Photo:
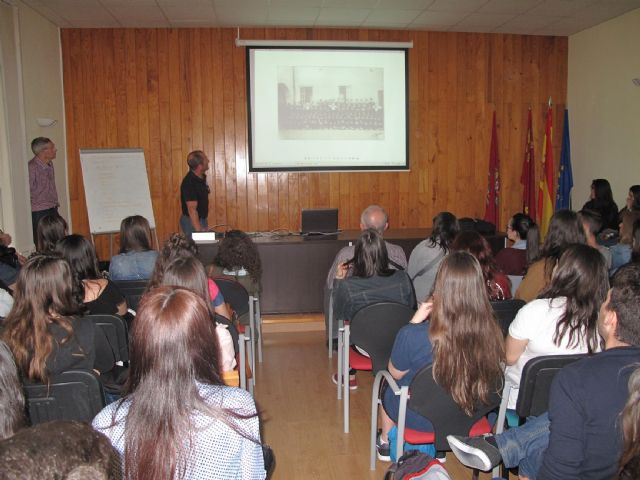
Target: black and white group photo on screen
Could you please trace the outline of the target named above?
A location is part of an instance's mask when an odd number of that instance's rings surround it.
[[[303,140],[339,140],[343,139],[384,140],[384,69],[377,67],[296,66],[278,66],[278,131],[280,139]]]

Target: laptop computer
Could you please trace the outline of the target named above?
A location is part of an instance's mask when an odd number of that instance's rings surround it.
[[[301,235],[305,238],[322,238],[326,239],[333,238],[337,238],[338,230],[338,208],[331,208],[329,209],[302,209],[301,214]]]

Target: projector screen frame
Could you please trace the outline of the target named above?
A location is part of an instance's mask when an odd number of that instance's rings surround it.
[[[371,46],[298,45],[285,45],[246,45],[246,88],[248,147],[248,173],[289,172],[377,172],[410,171],[409,146],[409,122],[410,118],[409,109],[409,50],[410,46],[405,45]],[[252,54],[253,50],[279,50],[312,51],[322,50],[329,51],[365,51],[384,52],[391,51],[402,53],[403,57],[404,92],[404,100],[401,104],[404,109],[401,116],[404,122],[404,130],[401,135],[396,135],[403,140],[395,144],[401,143],[404,150],[404,163],[399,162],[389,165],[379,165],[375,164],[359,165],[350,164],[344,166],[328,165],[330,166],[312,165],[299,166],[289,165],[271,167],[257,166],[254,157],[255,140],[254,136],[255,132],[254,123],[256,115],[253,107],[254,103],[252,87]],[[306,141],[297,142],[302,146]],[[385,117],[385,132],[387,122]],[[386,106],[386,101],[382,106]]]

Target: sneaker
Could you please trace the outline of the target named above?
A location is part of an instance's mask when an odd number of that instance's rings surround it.
[[[389,442],[383,442],[381,439],[381,433],[379,432],[376,439],[376,448],[377,456],[378,460],[386,462],[391,462],[390,453],[390,446]]]
[[[442,464],[446,463],[447,459],[446,456],[446,452],[436,452],[435,458]]]
[[[472,468],[487,471],[491,470],[501,462],[502,458],[497,447],[487,439],[493,435],[489,435],[474,437],[466,437],[451,435],[447,436],[447,440],[453,452],[459,461],[465,465]],[[494,444],[493,438],[491,440]]]
[[[357,381],[355,375],[349,375],[349,388],[350,390],[354,390],[358,388]],[[338,378],[337,380],[338,374],[337,373],[333,374],[332,379],[332,380],[334,384],[338,384]]]

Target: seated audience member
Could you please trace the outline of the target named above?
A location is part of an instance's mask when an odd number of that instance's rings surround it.
[[[24,425],[25,400],[16,365],[9,347],[0,339],[0,441],[10,437]]]
[[[247,391],[223,385],[219,364],[218,342],[208,303],[196,293],[183,288],[159,287],[148,292],[143,298],[131,332],[131,372],[125,397],[102,410],[93,420],[93,427],[106,435],[121,456],[125,478],[132,479],[220,479],[225,478],[264,479],[266,475],[260,439],[259,421],[253,398]]]
[[[609,181],[603,178],[596,178],[591,184],[591,197],[588,202],[582,206],[582,210],[590,210],[599,214],[602,221],[602,225],[599,231],[608,230],[618,230],[618,206],[613,199],[613,194]]]
[[[416,298],[420,300],[427,298],[430,294],[435,281],[436,274],[440,264],[449,251],[450,246],[460,229],[457,218],[452,213],[446,212],[440,212],[433,218],[431,235],[428,238],[420,242],[412,251],[409,259],[409,263],[407,271],[414,287]]]
[[[360,220],[360,229],[363,231],[369,229],[374,229],[381,237],[388,228],[388,216],[386,211],[381,206],[375,205],[370,205],[362,212]],[[335,279],[340,265],[354,257],[355,246],[350,245],[342,248],[336,256],[327,276],[326,285],[326,292],[324,304],[325,320],[328,329],[328,316],[329,298],[331,297]],[[407,260],[404,250],[400,246],[384,241],[387,250],[389,261],[389,268],[402,270],[407,268]],[[338,334],[338,320],[334,316],[333,334],[335,339]]]
[[[635,263],[640,263],[640,220],[637,220],[634,224],[633,228],[632,249],[631,258],[630,262]]]
[[[626,203],[626,207],[620,212],[620,232],[619,243],[611,246],[612,262],[612,272],[630,260],[633,240],[633,227],[635,223],[640,220],[640,185],[635,185],[630,188]]]
[[[162,278],[167,264],[179,256],[190,255],[196,257],[198,252],[197,246],[193,240],[183,234],[173,233],[165,243],[157,258],[150,280],[150,285],[159,285],[163,284]],[[226,304],[223,296],[218,287],[212,279],[208,279],[208,286],[211,300],[213,304],[215,313],[231,321],[232,315]]]
[[[381,302],[394,302],[403,304],[413,308],[415,304],[415,299],[410,280],[406,272],[389,268],[388,256],[385,243],[376,230],[368,229],[362,232],[355,246],[354,257],[339,266],[333,286],[333,316],[336,321],[352,319],[357,311],[366,306]],[[354,390],[358,386],[355,377],[355,371],[351,370],[350,375],[350,388]],[[333,374],[333,381],[337,383],[337,374]]]
[[[522,276],[526,273],[528,265],[538,257],[539,243],[539,231],[537,226],[533,220],[527,215],[520,213],[516,213],[510,220],[507,229],[507,238],[514,243],[510,246],[499,251],[495,258],[496,265],[507,275]]]
[[[350,320],[358,310],[368,305],[380,302],[389,301],[400,303],[413,307],[415,302],[411,284],[406,272],[389,268],[388,255],[384,241],[375,229],[368,229],[362,232],[356,243],[353,258],[341,264],[338,269],[333,287],[334,303],[334,318],[341,320]]]
[[[209,295],[208,280],[202,263],[196,258],[189,254],[185,254],[175,258],[169,263],[165,265],[162,279],[160,284],[150,284],[148,288],[152,289],[161,285],[187,288],[197,293],[212,307]],[[232,371],[236,364],[235,355],[234,340],[229,329],[235,327],[215,321],[221,359],[220,365],[223,371]],[[214,321],[214,314],[212,309],[211,314],[212,321]],[[238,335],[235,331],[235,342],[237,345],[237,339]]]
[[[120,252],[111,259],[109,267],[109,275],[112,280],[146,280],[151,277],[158,254],[158,252],[152,249],[152,245],[151,230],[147,219],[139,215],[124,218],[121,223],[120,234]]]
[[[623,446],[619,464],[618,478],[622,480],[637,480],[640,476],[640,372],[640,368],[636,368],[634,372],[630,376],[628,385],[629,395],[621,417],[622,419],[621,425],[623,436]]]
[[[519,467],[519,477],[557,480],[584,479],[610,479],[616,475],[622,450],[622,434],[625,428],[620,428],[620,415],[629,395],[629,377],[640,361],[640,264],[623,266],[614,276],[606,299],[600,308],[597,325],[604,344],[604,351],[566,366],[554,378],[551,388],[548,413],[528,419],[523,426],[507,430],[501,434],[475,438],[448,436],[449,444],[457,458],[465,465],[487,471],[501,462],[508,468]],[[633,421],[637,424],[637,416]]]
[[[8,234],[0,230],[0,280],[9,287],[9,289],[13,290],[21,265],[22,260],[15,250],[9,246],[12,241],[12,237]]]
[[[217,254],[209,268],[209,276],[215,280],[218,277],[229,278],[238,282],[253,296],[258,296],[261,288],[262,265],[257,247],[247,234],[239,230],[232,230],[227,232],[219,245]],[[237,318],[241,324],[247,325],[249,321],[249,312]]]
[[[41,254],[54,252],[57,242],[64,238],[68,233],[68,226],[66,221],[56,212],[45,215],[39,220],[36,229],[36,252]]]
[[[57,244],[56,249],[69,263],[75,274],[75,287],[90,314],[108,314],[124,316],[127,312],[127,305],[125,299],[115,284],[109,279],[104,277],[100,271],[94,245],[87,239],[81,235],[73,234],[64,238]]]
[[[3,339],[12,351],[19,371],[26,380],[37,382],[45,382],[52,376],[72,369],[89,370],[93,369],[102,374],[113,370],[115,361],[107,340],[101,329],[94,326],[93,322],[82,319],[83,308],[73,291],[73,273],[67,261],[58,257],[47,255],[38,255],[29,259],[22,269],[17,281],[13,308],[4,321]]]
[[[582,210],[590,210],[599,214],[602,222],[601,231],[608,229],[617,231],[619,221],[618,208],[613,198],[612,189],[607,179],[594,179],[591,185],[591,189],[590,200],[583,205]]]
[[[472,254],[480,263],[490,301],[507,300],[512,298],[509,280],[504,273],[499,270],[493,258],[491,247],[485,238],[476,231],[463,231],[457,235],[451,247],[451,251],[466,251]]]
[[[105,436],[92,429],[90,425],[75,421],[52,421],[21,430],[9,439],[0,443],[0,463],[2,467],[2,479],[12,480],[121,480],[118,454]]]
[[[524,278],[515,293],[514,297],[528,302],[536,298],[550,281],[552,271],[563,252],[570,245],[576,243],[586,244],[586,239],[582,225],[576,213],[569,210],[559,210],[552,216],[547,234],[538,259],[530,265]]]
[[[521,308],[509,328],[509,333],[506,339],[506,379],[519,386],[522,370],[527,361],[533,358],[546,355],[590,353],[599,350],[599,340],[596,324],[599,307],[605,299],[608,287],[608,271],[604,263],[604,259],[597,250],[585,245],[575,244],[566,249],[553,273],[549,286],[540,293],[539,297]],[[518,388],[511,390],[508,408],[514,409],[518,394]]]
[[[605,260],[606,269],[611,269],[612,259],[611,253],[608,247],[601,245],[597,242],[597,233],[600,231],[602,222],[599,213],[588,210],[581,210],[578,214],[583,226],[587,245],[598,250],[602,255]]]
[[[431,300],[420,305],[410,324],[402,328],[396,337],[388,366],[388,370],[400,386],[409,386],[417,372],[428,365],[433,365],[434,378],[464,412],[471,415],[477,402],[487,403],[492,393],[501,390],[503,373],[501,365],[504,360],[504,349],[500,327],[496,321],[486,293],[486,287],[479,262],[469,252],[452,252],[444,259],[439,268]],[[398,419],[399,397],[393,394],[392,389],[387,389],[383,396],[383,404],[379,411],[382,429],[377,441],[377,453],[380,460],[389,461],[388,433]],[[409,408],[406,413],[406,427],[422,431],[434,431],[431,422]]]

